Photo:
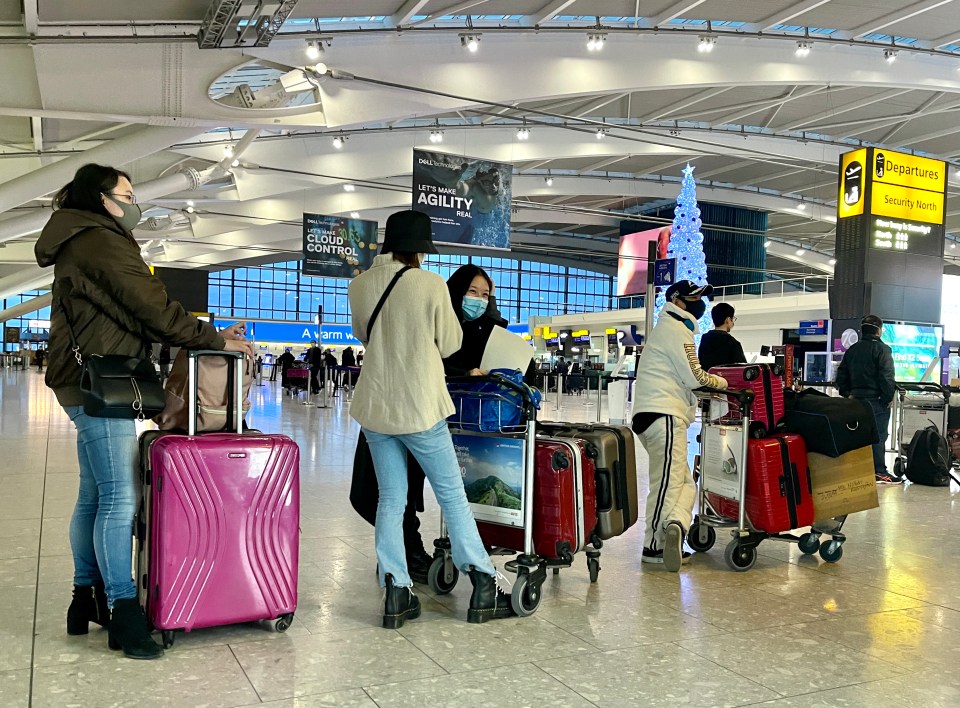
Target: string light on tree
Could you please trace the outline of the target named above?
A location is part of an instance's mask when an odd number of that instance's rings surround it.
[[[700,210],[697,203],[695,182],[693,178],[694,168],[687,163],[678,198],[666,257],[676,259],[675,281],[690,280],[699,285],[707,283],[707,269],[703,247],[703,236],[700,230],[702,225]],[[711,328],[710,304],[707,300],[707,311],[699,322],[699,334],[696,339]],[[656,322],[665,303],[665,289],[660,289],[657,295],[654,316]]]

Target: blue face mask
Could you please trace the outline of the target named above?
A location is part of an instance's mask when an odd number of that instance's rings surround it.
[[[488,303],[480,298],[465,296],[462,302],[462,310],[464,314],[464,318],[468,321],[472,321],[477,319],[486,312]]]

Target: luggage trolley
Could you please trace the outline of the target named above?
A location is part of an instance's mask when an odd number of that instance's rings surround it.
[[[701,446],[698,483],[698,511],[687,536],[687,544],[696,552],[708,552],[717,541],[716,528],[731,528],[732,539],[725,549],[725,561],[731,569],[741,572],[751,569],[757,560],[757,546],[764,540],[771,539],[796,543],[803,554],[819,553],[825,562],[837,562],[842,555],[842,545],[846,538],[841,532],[844,517],[812,526],[810,532],[799,534],[789,532],[773,533],[758,530],[751,525],[746,506],[747,473],[750,435],[750,411],[754,396],[753,392],[705,388],[695,391],[702,408]],[[729,405],[730,411],[722,416],[710,413],[711,404]],[[712,445],[721,444],[721,438],[727,438],[731,445],[726,452],[713,453]],[[822,533],[830,534],[831,540],[821,544],[820,539]]]
[[[907,450],[916,432],[927,427],[934,426],[945,439],[948,434],[948,420],[949,402],[951,394],[950,388],[934,383],[916,383],[896,382],[897,389],[894,399],[894,425],[896,444],[895,451],[897,455],[894,465],[894,474],[898,477],[902,477],[906,470]]]
[[[448,388],[458,411],[448,419],[456,447],[466,441],[479,439],[512,441],[522,453],[521,478],[522,518],[515,519],[512,525],[477,518],[477,525],[484,544],[496,554],[517,556],[505,564],[505,569],[517,574],[511,592],[511,605],[518,616],[528,616],[537,611],[542,598],[541,589],[550,568],[556,575],[560,569],[572,566],[577,549],[566,547],[558,549],[557,558],[540,555],[534,547],[534,488],[536,476],[536,405],[527,387],[498,375],[448,378]],[[441,515],[440,537],[435,540],[434,560],[428,572],[428,584],[436,594],[446,594],[453,590],[459,578],[459,572],[452,559],[451,545],[444,520]],[[599,570],[599,539],[592,533],[579,544],[585,550],[591,581],[595,583]],[[520,397],[521,416],[516,418],[517,403],[505,394],[491,391],[477,392],[474,385],[485,382],[495,383]],[[578,506],[579,528],[587,521],[590,529],[595,527],[595,519],[584,520],[583,504]],[[597,544],[592,548],[587,548],[588,543]],[[465,466],[460,469],[466,477]]]

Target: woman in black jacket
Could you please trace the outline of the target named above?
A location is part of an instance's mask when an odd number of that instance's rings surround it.
[[[460,350],[444,360],[445,373],[449,376],[478,375],[486,374],[479,369],[488,339],[494,327],[506,327],[507,321],[502,317],[497,309],[494,293],[494,283],[487,273],[478,266],[470,264],[461,267],[448,278],[447,284],[454,310],[460,322],[463,333],[463,342]]]

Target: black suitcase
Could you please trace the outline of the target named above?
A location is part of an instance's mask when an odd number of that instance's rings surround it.
[[[832,457],[838,457],[850,451],[878,443],[879,437],[873,412],[866,404],[859,400],[828,396],[814,392],[804,391],[788,400],[782,431],[797,434],[804,438],[808,451]]]

